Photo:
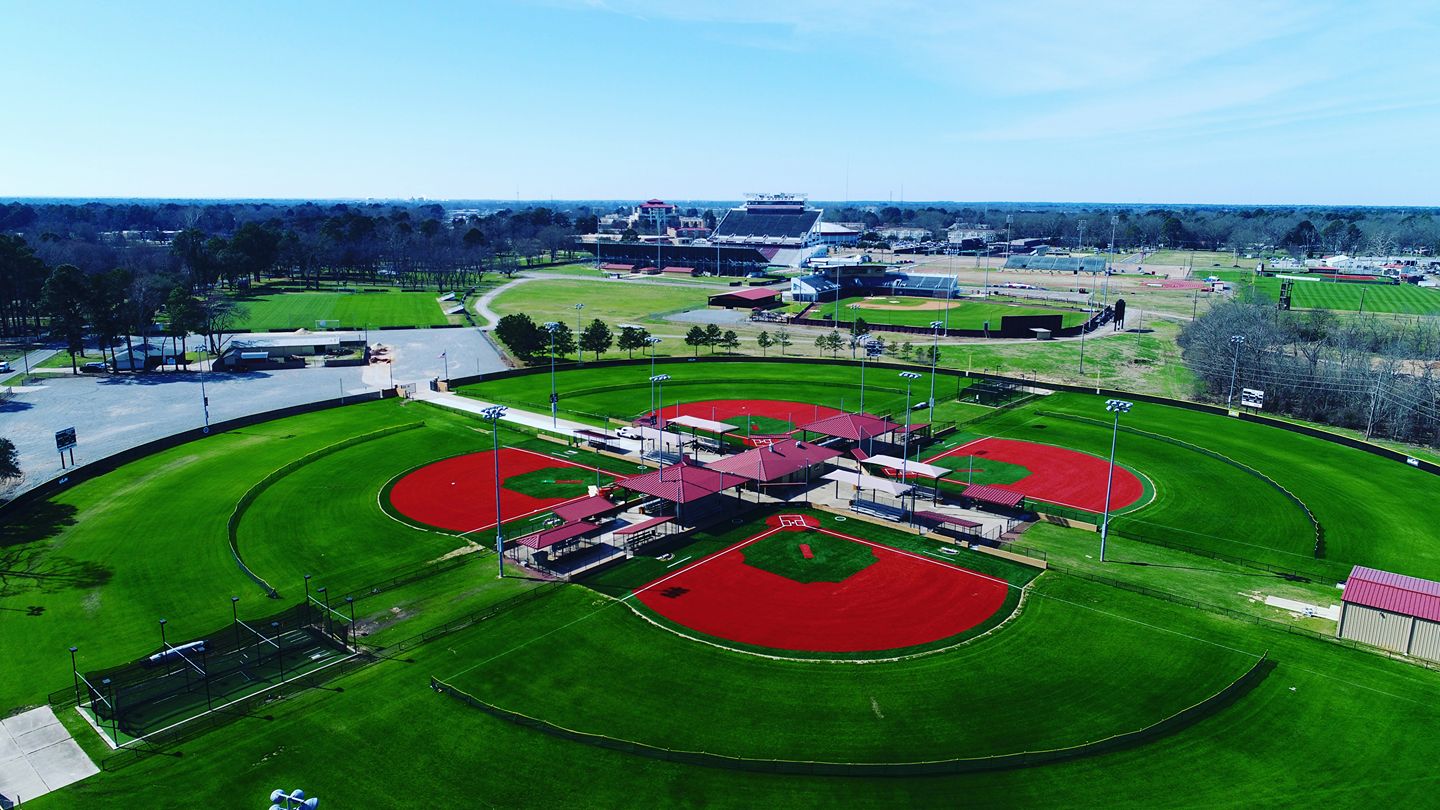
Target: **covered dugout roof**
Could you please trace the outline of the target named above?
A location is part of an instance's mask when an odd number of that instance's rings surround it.
[[[663,420],[666,426],[682,426],[717,434],[722,434],[738,430],[736,426],[725,423],[687,415],[680,415]]]
[[[926,477],[940,477],[952,472],[947,468],[912,460],[903,460],[899,458],[887,455],[876,455],[862,458],[857,457],[862,463],[879,465],[897,471],[904,469],[909,473]]]
[[[1440,582],[1422,579],[1355,565],[1345,585],[1342,598],[1345,602],[1434,621],[1440,621]]]
[[[617,536],[627,536],[668,523],[674,520],[673,516],[660,516],[625,526],[615,530],[613,534]]]
[[[711,469],[738,475],[753,481],[766,482],[774,481],[812,465],[841,456],[840,451],[813,444],[788,439],[772,443],[769,447],[755,448],[711,462],[706,466]]]
[[[692,502],[744,484],[746,480],[740,476],[701,466],[687,460],[649,473],[628,478],[620,484],[623,488],[682,504]]]
[[[1024,494],[992,486],[976,484],[966,487],[962,493],[963,497],[1004,507],[1018,507],[1024,499]]]
[[[580,520],[603,514],[608,511],[618,509],[622,505],[613,503],[605,495],[595,495],[556,506],[552,509],[553,513],[564,521],[568,522]]]
[[[841,414],[825,418],[799,426],[801,430],[814,433],[857,441],[864,439],[878,437],[898,430],[903,427],[886,419],[869,414]]]
[[[983,525],[977,522],[928,510],[914,511],[913,516],[917,519],[941,525],[951,525],[963,528],[976,528]]]
[[[520,544],[536,550],[543,549],[561,542],[583,536],[591,532],[598,531],[599,527],[593,524],[582,522],[573,522],[537,532],[519,538],[515,541]]]

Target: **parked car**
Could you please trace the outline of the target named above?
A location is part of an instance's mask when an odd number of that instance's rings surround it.
[[[95,374],[108,373],[109,367],[107,363],[97,361],[84,363],[80,368],[82,373]]]

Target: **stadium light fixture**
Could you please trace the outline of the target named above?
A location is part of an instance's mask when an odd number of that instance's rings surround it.
[[[585,303],[577,303],[573,306],[577,314],[577,326],[575,336],[577,347],[577,358],[579,363],[583,364],[583,350],[580,345],[580,339],[582,328],[582,312],[585,307]]]
[[[1232,374],[1230,383],[1229,392],[1227,396],[1227,409],[1233,406],[1232,405],[1235,385],[1238,372],[1238,359],[1241,348],[1246,341],[1245,335],[1232,335],[1229,340],[1234,347],[1233,357]]]
[[[933,333],[932,350],[932,357],[930,383],[930,391],[928,403],[928,417],[933,424],[934,418],[935,394],[935,378],[938,361],[938,342],[940,331],[944,327],[944,323],[940,321],[933,321],[929,323]]]
[[[908,485],[908,440],[910,432],[911,397],[911,388],[913,381],[920,378],[920,374],[913,372],[900,372],[899,376],[906,381],[905,427],[902,439],[902,483]],[[904,497],[902,493],[902,507]],[[913,495],[912,497],[912,510],[913,508]]]
[[[879,357],[883,351],[883,342],[870,338],[867,334],[862,336],[863,340],[861,344],[865,351],[860,358],[861,367],[860,382],[860,397],[859,412],[864,414],[865,378],[866,363],[867,359],[874,359]]]
[[[652,335],[645,338],[645,344],[649,346],[651,362],[650,365],[650,375],[653,377],[655,373],[655,347],[662,342],[661,338]],[[653,412],[655,408],[654,397],[654,390],[652,384],[651,395],[651,411]]]
[[[1108,525],[1110,514],[1110,508],[1116,447],[1116,441],[1118,437],[1118,424],[1120,415],[1129,412],[1134,403],[1117,399],[1108,399],[1105,404],[1106,410],[1114,415],[1112,430],[1112,443],[1107,476],[1107,484],[1104,505],[1104,515],[1101,527],[1100,562],[1105,562],[1106,543],[1108,538]]]
[[[281,789],[275,789],[270,795],[271,806],[269,810],[317,810],[319,801],[318,797],[311,797],[307,798],[303,790],[297,789],[291,792],[287,792]]]
[[[543,328],[549,333],[550,343],[550,380],[551,384],[550,403],[552,418],[552,429],[558,429],[558,397],[556,389],[554,339],[556,330],[561,326],[558,322],[551,321],[543,323]]]
[[[495,499],[496,507],[496,546],[498,578],[504,578],[503,535],[503,524],[501,508],[501,483],[499,466],[498,443],[498,421],[506,415],[507,407],[500,405],[491,405],[482,409],[481,416],[492,423],[492,455]]]
[[[671,379],[671,375],[665,374],[652,375],[649,379],[652,385],[652,389],[655,397],[653,401],[657,406],[654,410],[656,415],[655,426],[657,430],[663,430],[663,383]],[[659,449],[663,450],[663,440]]]

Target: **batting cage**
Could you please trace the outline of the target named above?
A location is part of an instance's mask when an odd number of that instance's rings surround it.
[[[164,622],[161,626],[161,646],[155,653],[127,664],[96,672],[74,673],[81,708],[116,747],[165,731],[211,711],[221,709],[251,695],[314,673],[354,654],[347,644],[352,622],[311,596],[303,603],[262,619],[242,620],[235,616],[229,626],[174,644],[164,639]]]

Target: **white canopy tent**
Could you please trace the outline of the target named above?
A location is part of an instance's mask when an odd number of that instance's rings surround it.
[[[685,415],[667,418],[662,421],[666,427],[677,426],[690,428],[717,434],[723,434],[737,430],[736,426],[721,422]]]
[[[882,477],[842,470],[835,470],[824,475],[823,479],[849,485],[862,490],[872,490],[885,493],[897,498],[909,493],[912,487],[908,484]]]
[[[933,478],[937,478],[949,474],[951,469],[912,460],[906,461],[896,457],[885,455],[874,455],[863,459],[862,464],[871,465],[877,465],[896,470],[904,469],[910,474]]]

